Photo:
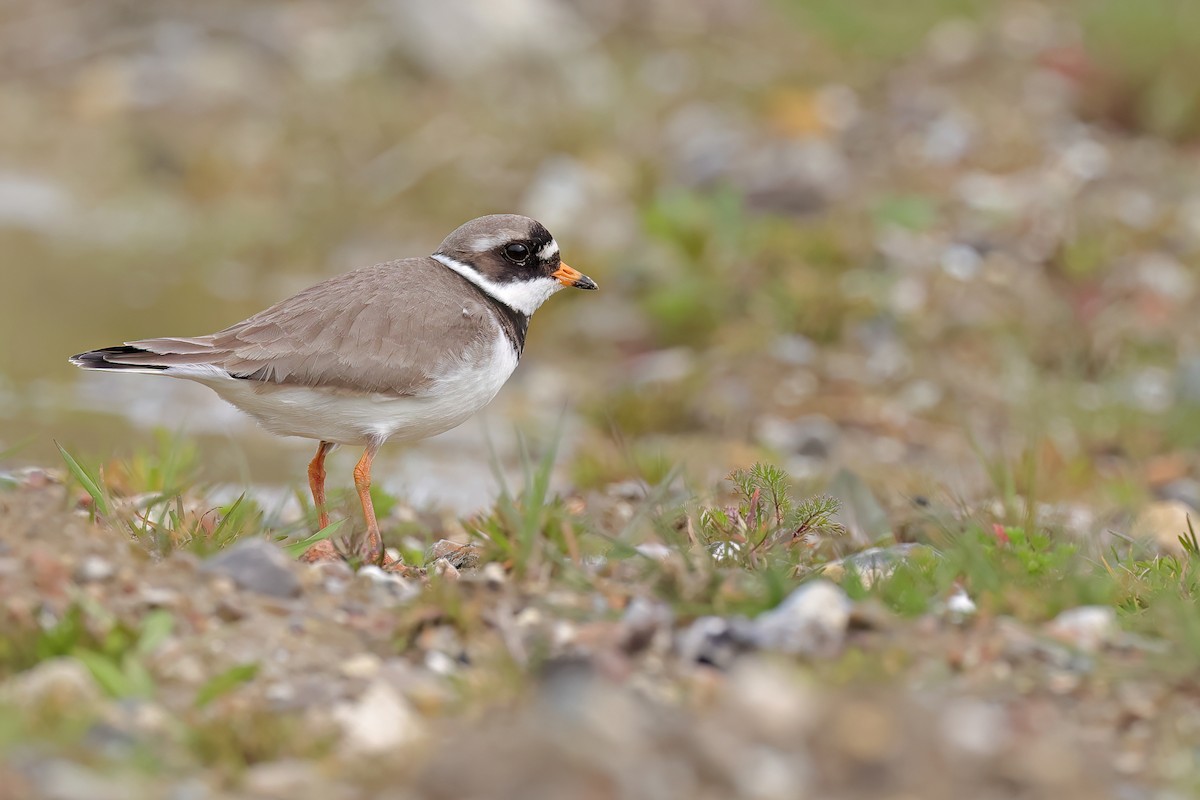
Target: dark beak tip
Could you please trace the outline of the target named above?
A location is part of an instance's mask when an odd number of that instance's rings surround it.
[[[581,276],[574,284],[576,288],[587,290],[597,290],[598,286],[594,280],[586,276]]]

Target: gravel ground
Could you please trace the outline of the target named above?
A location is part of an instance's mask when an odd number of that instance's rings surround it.
[[[0,570],[5,643],[63,628],[72,607],[82,609],[73,648],[112,653],[113,630],[140,631],[139,639],[98,671],[92,658],[57,656],[15,669],[21,655],[11,652],[0,687],[1,797],[96,798],[624,797],[628,798],[963,797],[1169,797],[1153,788],[1195,774],[1190,749],[1200,718],[1194,681],[1154,667],[1164,645],[1120,633],[1111,609],[1077,608],[1038,628],[950,604],[938,613],[902,621],[871,602],[852,602],[835,583],[820,579],[804,584],[775,608],[754,617],[683,617],[641,592],[635,577],[613,569],[584,589],[517,581],[495,562],[422,582],[340,565],[303,566],[263,539],[246,539],[204,561],[184,552],[152,560],[141,545],[69,508],[62,485],[44,474],[0,495]]]

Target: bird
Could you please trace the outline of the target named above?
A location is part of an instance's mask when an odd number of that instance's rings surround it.
[[[382,565],[386,556],[370,494],[372,462],[385,441],[413,442],[453,429],[489,403],[512,375],[522,355],[531,315],[553,294],[568,287],[595,291],[597,283],[562,261],[558,243],[542,223],[522,215],[498,214],[476,218],[455,229],[430,256],[392,260],[344,273],[310,287],[242,321],[209,335],[142,339],[71,355],[70,363],[87,370],[152,374],[193,381],[208,387],[274,434],[317,440],[316,453],[308,465],[308,481],[321,530],[329,525],[325,491],[325,456],[338,444],[363,448],[352,474],[367,526],[359,551],[363,563]],[[312,546],[301,558],[310,562],[339,558],[333,545],[325,539]]]

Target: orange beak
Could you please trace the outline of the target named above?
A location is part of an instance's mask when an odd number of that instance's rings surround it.
[[[560,281],[564,286],[578,288],[588,290],[594,290],[598,288],[597,284],[590,278],[564,263],[562,263],[558,269],[551,275]]]

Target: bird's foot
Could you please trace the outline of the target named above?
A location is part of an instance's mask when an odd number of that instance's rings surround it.
[[[342,555],[337,551],[333,543],[330,540],[326,539],[315,543],[306,550],[300,557],[300,561],[308,563],[314,563],[344,560]]]
[[[384,571],[410,578],[423,578],[427,575],[424,569],[406,564],[402,559],[395,558],[383,550],[380,557],[372,559],[369,552],[363,552],[363,564],[375,564],[381,567]],[[332,541],[328,540],[322,540],[312,545],[301,555],[299,560],[306,563],[316,563],[346,561],[345,556],[337,550]]]

